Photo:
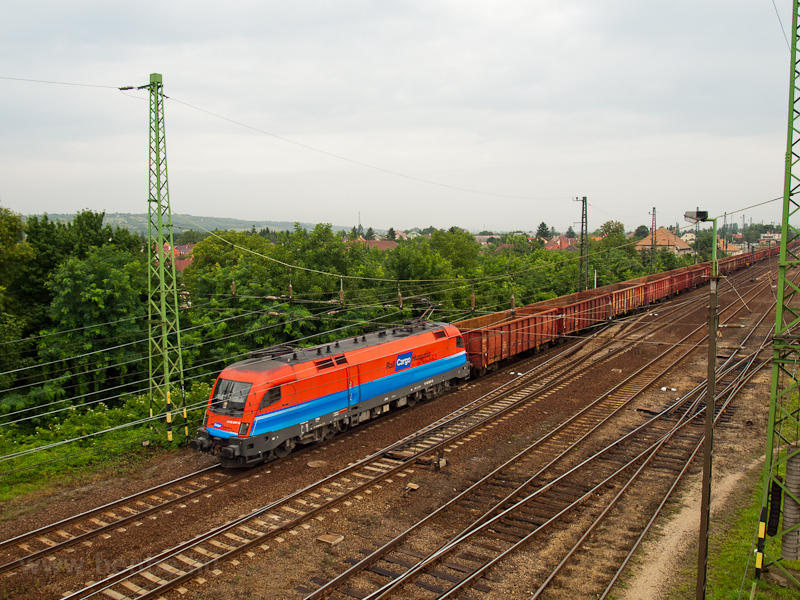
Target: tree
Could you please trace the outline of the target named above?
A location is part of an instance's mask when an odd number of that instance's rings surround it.
[[[56,373],[69,373],[69,395],[79,395],[102,392],[107,383],[111,388],[137,382],[146,368],[147,341],[142,336],[147,308],[147,268],[141,253],[135,254],[107,245],[90,249],[85,259],[72,256],[60,265],[48,280],[46,286],[53,294],[53,300],[49,308],[50,317],[57,326],[45,332],[61,334],[39,343],[40,357],[43,362],[57,360]],[[113,395],[119,395],[118,388]]]
[[[639,239],[643,239],[648,236],[650,232],[649,228],[645,225],[641,225],[636,228],[634,234],[634,238]]]
[[[604,237],[614,234],[616,234],[624,236],[625,230],[624,225],[617,221],[607,221],[601,225],[600,229],[601,233]]]
[[[391,226],[387,232],[386,237],[387,240],[395,240],[396,238],[395,230]]]
[[[8,288],[9,295],[16,304],[25,307],[25,336],[53,326],[47,310],[54,297],[53,291],[44,284],[60,264],[70,258],[85,259],[92,247],[112,246],[131,253],[142,253],[142,240],[127,230],[103,224],[104,214],[86,210],[80,212],[68,223],[53,221],[46,215],[29,217],[26,222],[27,233],[26,240],[33,250],[34,258],[15,269]]]
[[[547,238],[549,235],[550,229],[545,222],[541,222],[538,227],[536,233],[536,237],[542,239]]]
[[[356,226],[353,226],[351,230],[349,235],[350,239],[354,241],[358,239],[359,235],[358,230]]]
[[[558,234],[558,233],[553,226],[551,226],[549,232],[549,237],[553,238],[557,236]]]
[[[175,245],[182,245],[186,244],[197,243],[210,235],[210,234],[189,229],[182,232],[174,236],[173,239]],[[259,233],[262,237],[266,237],[264,228]],[[266,228],[266,234],[269,234],[269,228]]]
[[[569,226],[565,235],[569,238],[575,238],[577,237],[572,227],[573,226]]]
[[[0,285],[11,280],[13,274],[20,266],[34,258],[34,251],[29,243],[24,240],[24,233],[26,228],[21,216],[5,208],[0,207]]]
[[[363,237],[367,240],[373,240],[375,239],[375,235],[374,231],[370,226]]]
[[[477,265],[477,260],[480,250],[480,246],[475,240],[473,235],[456,227],[451,227],[448,231],[440,230],[433,232],[430,244],[433,249],[450,262],[455,270],[461,274],[466,274]]]

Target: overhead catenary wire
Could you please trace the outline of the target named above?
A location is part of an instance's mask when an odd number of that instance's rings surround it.
[[[48,403],[25,408],[2,415],[3,418],[68,402],[79,400],[101,392],[95,391],[85,394],[66,398]],[[69,406],[45,413],[40,413],[17,419],[12,421],[0,422],[0,427],[21,423],[29,420],[48,416],[77,408],[73,406]],[[184,369],[185,373],[249,355],[251,351],[240,352],[226,357],[216,359]],[[377,319],[365,323],[363,319],[360,319],[336,329],[316,333],[294,340],[294,344],[324,335],[328,335],[333,332],[345,330],[352,327],[353,323],[378,324]],[[80,404],[81,408],[121,398],[127,396],[147,392],[146,388],[130,391],[116,395],[108,396]],[[106,391],[148,382],[148,378],[111,388],[103,389]],[[267,329],[285,326],[285,321],[267,326],[261,329]],[[218,338],[207,342],[186,348],[191,348],[220,341]],[[227,336],[222,340],[238,337],[245,334],[239,333]],[[208,373],[202,373],[196,377],[208,376]],[[386,318],[385,315],[378,318]]]

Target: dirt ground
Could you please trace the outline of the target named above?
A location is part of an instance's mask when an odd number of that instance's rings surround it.
[[[700,493],[703,473],[697,468],[693,474],[688,475],[677,495],[665,507],[664,514],[654,526],[654,531],[644,543],[626,577],[619,593],[620,600],[662,600],[671,597],[671,592],[688,577],[680,572],[696,562],[700,517]],[[751,487],[746,488],[748,493],[742,493],[741,485],[746,482],[748,486],[760,475],[764,462],[764,448],[768,415],[770,371],[763,368],[736,404],[737,413],[732,423],[718,430],[715,439],[711,507],[711,536],[724,534],[715,526],[723,517],[730,517],[749,500]]]

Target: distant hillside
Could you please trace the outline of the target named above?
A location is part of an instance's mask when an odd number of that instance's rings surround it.
[[[265,221],[247,221],[238,219],[196,216],[188,215],[186,219],[180,215],[173,215],[173,224],[176,234],[186,229],[203,230],[235,230],[240,231],[249,230],[254,226],[259,230],[267,227],[271,230],[293,230],[295,223],[283,221],[279,222]],[[113,226],[119,226],[127,229],[134,233],[147,234],[148,226],[148,214],[116,213],[106,213],[104,223]],[[48,213],[50,220],[65,221],[70,221],[74,218],[75,214],[68,214]],[[351,227],[332,225],[332,230],[350,230]],[[307,229],[313,229],[315,223],[300,223],[301,226]]]

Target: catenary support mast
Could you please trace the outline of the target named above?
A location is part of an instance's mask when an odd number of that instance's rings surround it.
[[[579,260],[578,291],[583,291],[589,289],[589,272],[588,249],[588,230],[587,207],[587,197],[575,198],[576,201],[580,201],[582,204],[581,230],[579,247],[580,251]]]
[[[651,239],[650,262],[650,273],[654,275],[657,271],[656,266],[656,249],[657,245],[656,240],[656,207],[653,207],[652,214]]]
[[[172,442],[174,417],[182,417],[185,433],[188,437],[182,363],[177,286],[174,261],[174,248],[168,188],[165,134],[163,81],[161,74],[152,73],[149,84],[138,89],[148,89],[150,94],[148,233],[149,396],[150,416],[164,414],[168,440]],[[177,411],[171,393],[177,385],[180,392],[179,407]]]
[[[800,289],[791,280],[795,270],[800,264],[798,249],[788,247],[800,237],[797,229],[789,220],[796,219],[800,200],[800,130],[800,91],[798,77],[798,36],[798,0],[793,0],[792,35],[787,138],[779,266],[777,288],[776,325],[773,340],[773,359],[769,414],[761,507],[756,552],[755,574],[758,579],[765,568],[780,569],[787,578],[797,583],[796,579],[781,565],[779,543],[787,533],[800,525],[788,529],[778,526],[782,495],[784,503],[791,498],[800,504],[799,494],[790,492],[784,484],[787,461],[800,454],[800,415],[798,411],[798,364],[800,360],[800,350],[797,326],[800,321]]]

